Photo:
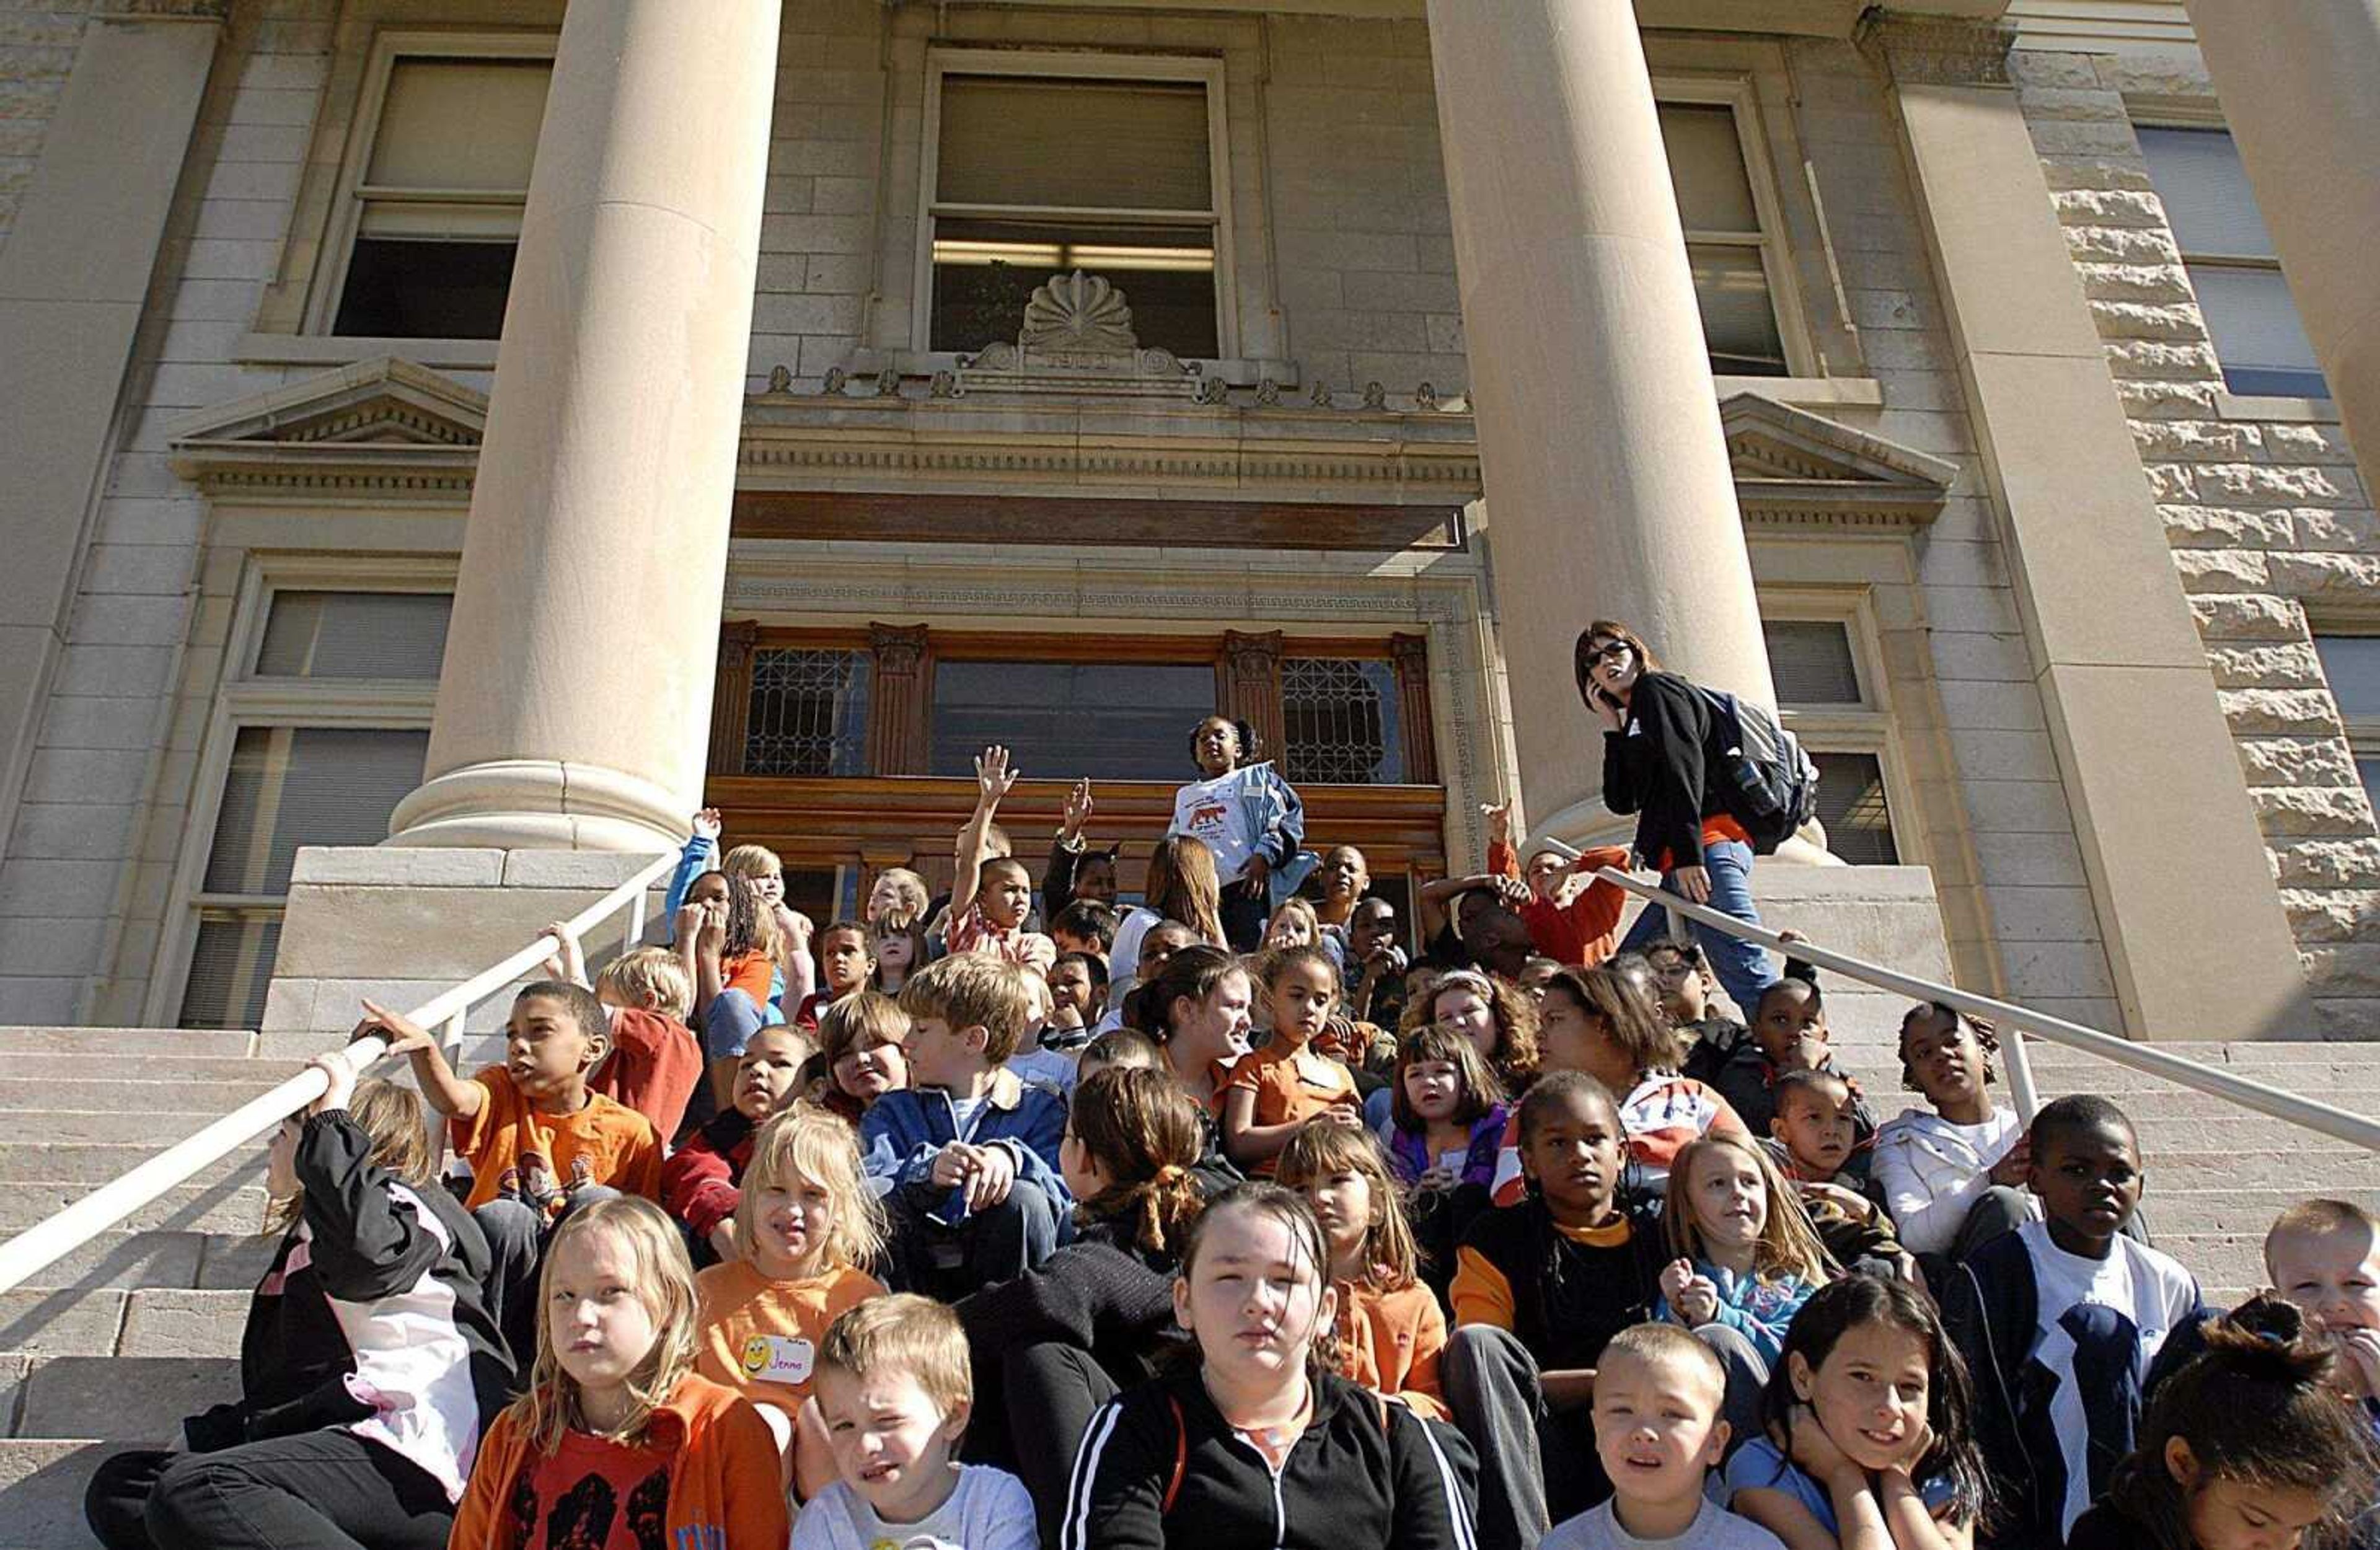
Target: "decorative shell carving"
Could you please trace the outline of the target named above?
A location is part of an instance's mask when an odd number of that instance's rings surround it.
[[[843,367],[830,367],[824,374],[820,391],[822,396],[840,396],[844,394],[847,380],[847,373]]]
[[[772,394],[783,394],[790,392],[792,375],[787,366],[780,364],[773,367],[769,374],[767,391]]]
[[[1020,343],[1026,347],[1068,351],[1126,353],[1138,346],[1126,297],[1105,278],[1078,270],[1068,275],[1056,276],[1034,291],[1026,304]]]
[[[1432,383],[1424,381],[1416,389],[1416,404],[1419,410],[1433,411],[1440,408],[1440,400],[1438,391]]]
[[[1309,402],[1312,406],[1319,408],[1329,408],[1333,406],[1334,399],[1333,390],[1327,381],[1317,381],[1309,393]]]
[[[1260,379],[1255,396],[1257,404],[1263,406],[1277,406],[1281,402],[1281,383],[1268,376]]]
[[[1363,393],[1363,406],[1366,410],[1378,412],[1386,409],[1386,396],[1384,385],[1378,381],[1366,381]]]

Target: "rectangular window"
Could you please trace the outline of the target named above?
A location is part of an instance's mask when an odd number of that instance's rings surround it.
[[[1052,277],[1079,270],[1107,279],[1123,297],[1136,342],[1193,359],[1221,354],[1219,188],[1226,186],[1216,164],[1212,83],[1203,79],[1096,79],[1053,74],[993,74],[952,70],[939,75],[938,121],[925,241],[929,245],[929,350],[966,351],[1017,338],[1031,293]]]
[[[1682,224],[1713,370],[1717,374],[1770,376],[1790,375],[1771,287],[1777,260],[1757,204],[1735,109],[1726,103],[1659,103],[1659,120]]]
[[[2380,636],[2316,635],[2313,641],[2325,679],[2338,707],[2361,783],[2376,807],[2380,807]]]
[[[1763,632],[1779,704],[1802,706],[1856,706],[1864,703],[1850,631],[1842,623],[1831,621],[1763,620]]]
[[[941,660],[934,664],[929,728],[929,774],[971,778],[974,757],[994,742],[1011,748],[1015,767],[1028,778],[1186,781],[1196,775],[1189,746],[1191,731],[1217,705],[1217,673],[1211,662],[1195,663]]]
[[[337,727],[248,726],[237,732],[210,847],[199,905],[199,931],[180,1019],[183,1027],[255,1028],[263,1008],[294,854],[300,845],[372,845],[387,838],[389,814],[422,780],[429,736],[428,731]]]
[[[346,194],[352,202],[352,236],[330,332],[341,335],[492,340],[499,338],[534,155],[552,73],[551,58],[396,54],[389,58],[367,150]]]
[[[1293,783],[1393,784],[1406,780],[1398,685],[1392,663],[1382,660],[1289,657],[1281,661],[1281,707],[1285,741],[1284,773]]]
[[[771,648],[754,652],[744,757],[746,774],[815,778],[865,773],[872,664],[866,651],[829,649]]]
[[[1830,853],[1852,865],[1896,865],[1899,858],[1888,804],[1881,760],[1874,754],[1813,752],[1812,757],[1820,773],[1817,816],[1825,829]]]
[[[443,593],[291,588],[271,591],[250,668],[225,686],[223,702],[229,745],[205,851],[188,858],[189,958],[178,1008],[162,1007],[186,1027],[255,1028],[261,1015],[296,852],[305,845],[372,845],[386,839],[393,808],[422,781],[451,598]]]
[[[2235,394],[2327,397],[2328,391],[2301,325],[2235,143],[2228,131],[2215,128],[2142,127],[2137,133],[2155,188],[2165,209],[2228,386]]]

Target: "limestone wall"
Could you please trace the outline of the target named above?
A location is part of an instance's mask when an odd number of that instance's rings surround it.
[[[2022,50],[2014,56],[2022,100],[2182,577],[2209,654],[2324,1026],[2338,1036],[2380,1037],[2380,837],[2310,638],[2327,621],[2369,620],[2380,601],[2380,525],[2337,424],[2267,414],[2270,405],[2230,397],[2140,149],[2127,97],[2212,103],[2213,90],[2193,53],[2102,54]]]
[[[41,154],[45,129],[67,80],[92,0],[0,0],[0,246],[5,244]]]

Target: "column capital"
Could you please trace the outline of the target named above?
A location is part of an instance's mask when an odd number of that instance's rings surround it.
[[[2018,36],[2015,29],[1999,21],[1915,15],[1882,9],[1869,14],[1860,24],[1857,42],[1862,50],[1882,65],[1895,83],[1910,85],[2011,85],[2008,58]]]

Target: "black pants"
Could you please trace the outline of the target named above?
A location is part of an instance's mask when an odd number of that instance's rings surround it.
[[[1019,1180],[1001,1205],[970,1214],[953,1226],[935,1221],[927,1213],[941,1198],[929,1199],[923,1192],[899,1188],[885,1198],[888,1224],[887,1259],[890,1282],[894,1289],[953,1302],[975,1289],[1013,1279],[1041,1264],[1055,1250],[1061,1224],[1061,1206],[1038,1186]]]
[[[1088,1351],[1058,1343],[1040,1343],[1012,1351],[1002,1363],[1005,1405],[1015,1471],[1034,1500],[1045,1546],[1055,1547],[1066,1508],[1072,1469],[1093,1414],[1121,1391],[1117,1382]]]
[[[344,1431],[316,1430],[207,1453],[127,1452],[106,1459],[96,1471],[86,1491],[86,1517],[93,1534],[111,1550],[443,1550],[453,1528],[454,1508],[434,1478],[393,1450]]]
[[[1257,951],[1269,917],[1269,885],[1252,888],[1244,880],[1224,887],[1220,893],[1219,913],[1230,947],[1242,953]]]

